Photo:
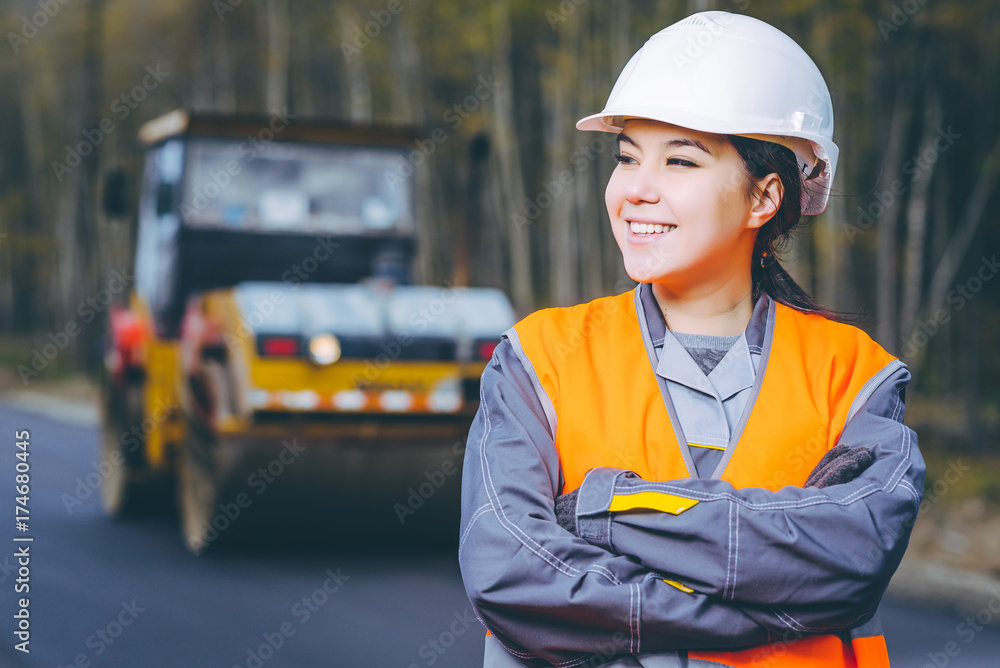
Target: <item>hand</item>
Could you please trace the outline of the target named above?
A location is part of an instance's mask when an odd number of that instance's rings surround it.
[[[557,497],[555,507],[557,523],[563,528],[574,535],[577,535],[576,524],[576,512],[578,489]]]
[[[839,444],[825,454],[806,480],[804,487],[811,487],[824,488],[829,486],[847,483],[855,479],[872,464],[874,457],[869,449],[865,447],[850,447],[844,444]]]

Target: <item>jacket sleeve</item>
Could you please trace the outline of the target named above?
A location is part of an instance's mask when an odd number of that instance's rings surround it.
[[[821,489],[786,487],[774,492],[759,488],[736,489],[722,480],[689,479],[660,482],[644,481],[632,472],[608,468],[592,469],[580,489],[577,510],[577,532],[598,547],[636,559],[649,568],[669,574],[698,591],[743,604],[762,606],[791,629],[803,631],[842,627],[878,603],[905,550],[920,505],[925,467],[913,432],[904,425],[901,395],[910,373],[903,367],[884,380],[844,429],[839,442],[849,446],[870,448],[875,458],[871,466],[852,482]],[[640,511],[612,512],[614,502],[644,492],[676,504],[679,513]]]
[[[772,633],[739,606],[700,592],[686,592],[664,581],[664,576],[631,557],[613,554],[562,529],[556,522],[554,499],[560,488],[560,466],[549,424],[530,378],[507,340],[502,341],[482,375],[480,408],[470,432],[463,471],[462,512],[459,558],[464,585],[479,618],[510,653],[526,664],[572,666],[591,660],[596,653],[605,656],[695,648],[722,649],[760,645],[787,629],[777,624]]]

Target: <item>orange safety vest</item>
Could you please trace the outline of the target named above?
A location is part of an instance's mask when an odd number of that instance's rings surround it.
[[[536,312],[515,326],[521,346],[556,412],[555,442],[565,482],[563,493],[579,488],[587,471],[600,466],[628,468],[644,479],[662,481],[693,477],[687,469],[642,338],[634,291],[577,306]],[[751,415],[721,478],[737,488],[761,487],[775,491],[787,485],[802,486],[821,457],[837,444],[852,403],[867,382],[894,359],[861,330],[776,303],[769,359],[757,372],[765,374]],[[848,644],[836,635],[820,635],[738,651],[690,651],[688,657],[740,668],[887,668],[889,664],[883,635],[854,639]]]

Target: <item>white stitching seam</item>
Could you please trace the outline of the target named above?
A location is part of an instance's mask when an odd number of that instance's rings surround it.
[[[528,660],[538,658],[535,654],[520,652],[509,647],[501,640],[495,635],[491,636],[509,653],[520,658]]]
[[[617,476],[614,476],[609,491],[608,499],[603,507],[592,510],[580,511],[580,499],[579,494],[577,500],[577,515],[585,515],[606,512],[613,498],[615,485],[617,481]],[[586,483],[588,478],[599,469],[595,468],[585,472],[583,484],[582,482],[580,486],[581,490]]]
[[[800,622],[786,612],[777,608],[771,608],[790,628],[797,630],[816,632],[825,632],[830,630],[829,628],[817,627],[813,627],[805,625]]]
[[[915,501],[919,503],[921,500],[921,495],[917,491],[913,485],[907,480],[904,479],[900,481],[899,485],[910,492],[913,497]]]
[[[602,575],[616,585],[620,585],[622,584],[612,572],[605,567],[599,564],[595,564],[588,567],[584,572],[591,572]]]
[[[778,616],[790,621],[801,630],[805,630],[813,632],[828,633],[831,629],[828,627],[812,627],[803,624],[793,617],[787,612],[776,607],[770,609]],[[846,623],[846,627],[851,627],[855,625],[857,621],[864,617],[870,610],[870,608],[853,619]]]
[[[738,572],[738,561],[739,539],[739,511],[737,506],[735,514],[735,543],[734,556],[733,577],[732,588],[730,598],[735,601],[735,595]]]
[[[484,482],[485,483],[487,472],[487,468],[485,460],[485,443],[487,436],[491,430],[492,425],[489,416],[489,406],[484,400],[484,389],[481,383],[480,390],[480,402],[483,409],[486,422],[486,426],[480,444],[480,454],[481,466]],[[537,658],[536,654],[525,653],[514,650],[501,641],[497,636],[494,636],[504,649],[515,656],[524,659]],[[496,512],[496,508],[493,498],[489,493],[489,489],[484,485],[484,489],[487,493],[487,497],[491,508],[498,521],[505,529],[507,528]]]
[[[590,660],[595,654],[586,654],[588,655],[583,655],[579,658],[551,664],[560,668],[572,668],[576,666],[580,665]]]
[[[641,621],[642,617],[641,608],[642,603],[641,601],[642,591],[638,584],[635,584],[637,603],[636,626],[636,650],[637,655],[642,650],[641,637]]]
[[[634,641],[633,618],[633,604],[634,590],[631,584],[629,587],[629,610],[628,617],[630,636],[630,652],[634,652]]]
[[[481,466],[483,470],[484,480],[489,482],[489,487],[485,489],[495,512],[499,511],[497,517],[503,527],[524,546],[537,556],[557,570],[571,577],[578,575],[581,571],[566,564],[546,550],[512,522],[506,515],[493,482],[489,466],[486,460],[485,447],[487,437],[492,427],[488,403],[484,402],[481,389],[481,405],[484,409],[484,417],[486,421],[486,427],[480,443],[481,457]]]
[[[750,510],[801,508],[824,504],[847,505],[878,491],[892,492],[902,479],[902,475],[909,466],[909,455],[911,443],[910,431],[902,423],[897,423],[904,434],[899,452],[904,456],[883,487],[873,484],[865,485],[841,500],[835,500],[824,495],[816,496],[798,501],[759,503],[751,503],[728,493],[714,494],[694,491],[676,487],[666,483],[648,483],[634,486],[626,490],[619,490],[618,495],[639,493],[643,491],[650,491],[675,494],[684,498],[700,500],[721,500],[728,499]],[[892,420],[898,415],[901,404],[897,395],[897,404],[893,411]]]
[[[555,439],[557,430],[557,415],[553,404],[545,388],[541,385],[541,381],[530,359],[523,350],[517,330],[513,327],[504,334],[510,343],[516,357],[522,366],[529,379],[547,420],[552,438]]]
[[[869,379],[865,383],[855,396],[848,410],[847,417],[848,422],[854,417],[874,394],[881,385],[892,377],[892,375],[905,366],[899,359],[893,359]]]
[[[615,489],[620,474],[619,474],[612,477],[611,482],[609,486],[608,497],[605,508],[610,508],[610,506],[613,501]]]
[[[729,542],[730,548],[728,557],[726,560],[726,583],[722,588],[722,596],[724,599],[729,592],[729,579],[732,574],[733,566],[733,552],[732,548],[733,540],[733,511],[736,507],[736,504],[730,502],[729,507]]]
[[[459,555],[461,555],[464,545],[473,526],[480,516],[491,510],[490,504],[484,504],[479,508],[478,508],[471,518],[460,540]]]
[[[779,619],[789,628],[793,630],[805,630],[804,627],[793,619],[789,618],[784,612],[777,608],[772,608],[772,610]]]
[[[480,386],[480,400],[486,425],[480,443],[480,460],[485,490],[489,501],[489,505],[498,521],[514,538],[531,552],[560,572],[571,577],[581,576],[581,571],[564,562],[536,542],[507,517],[494,484],[486,455],[486,442],[492,428],[489,405],[485,400],[484,388]],[[593,565],[583,572],[592,572],[607,579],[617,586],[622,584],[609,570],[601,565]],[[571,668],[587,661],[590,657],[586,655],[578,659],[561,662],[554,665],[564,668]],[[506,650],[517,657],[525,659],[536,658],[537,654],[529,654],[513,650],[497,639]],[[638,590],[637,585],[629,585],[630,595],[629,628],[633,635],[631,606],[633,586]],[[476,512],[476,518],[486,512],[485,504]],[[612,498],[614,485],[612,485]]]
[[[618,495],[628,495],[649,491],[672,494],[684,498],[702,501],[729,500],[751,510],[803,508],[822,504],[848,505],[872,493],[886,490],[874,484],[868,484],[841,500],[837,500],[824,496],[818,496],[798,501],[759,503],[752,503],[728,493],[710,493],[694,491],[677,487],[664,483],[649,483],[632,487],[627,491],[619,491]]]
[[[890,483],[894,488],[905,471],[903,469],[904,464],[908,465],[909,461],[910,441],[910,430],[905,427],[902,423],[897,423],[903,432],[903,449],[905,450],[903,458],[887,482],[887,491],[892,491],[888,489]],[[902,403],[897,393],[896,406],[893,412],[893,421],[901,413]],[[898,473],[899,477],[894,483],[893,480]]]

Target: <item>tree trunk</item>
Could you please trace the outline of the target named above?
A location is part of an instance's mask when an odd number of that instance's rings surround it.
[[[511,56],[511,21],[509,0],[494,0],[492,7],[492,18],[494,62],[498,85],[493,95],[493,117],[496,152],[499,159],[505,203],[504,221],[510,225],[510,231],[508,236],[510,261],[512,275],[511,286],[512,298],[516,306],[523,312],[531,312],[534,303],[530,237],[532,225],[515,223],[515,214],[519,212],[526,199],[515,122],[513,94],[514,84]]]
[[[842,198],[830,197],[826,210],[819,220],[815,230],[816,260],[816,299],[823,307],[834,309],[842,308],[843,301],[841,297],[844,281],[848,278],[843,269],[844,263],[843,241],[844,237],[843,230],[847,222]]]
[[[236,98],[235,79],[232,61],[232,47],[228,39],[231,22],[222,21],[216,26],[212,40],[213,47],[214,83],[213,88],[214,100],[213,109],[223,113],[232,113],[236,111]]]
[[[349,115],[352,122],[361,123],[370,122],[372,118],[372,96],[369,75],[363,49],[346,55],[346,76],[349,94]],[[357,16],[353,10],[344,3],[338,7],[338,19],[341,29],[341,38],[344,43],[352,44],[354,39],[353,28],[360,25]]]
[[[484,209],[482,205],[486,188],[486,174],[491,147],[486,133],[482,132],[473,137],[467,146],[467,168],[465,172],[463,212],[454,241],[454,262],[452,271],[453,283],[464,287],[472,282],[471,270],[475,249],[480,248],[480,236]]]
[[[28,186],[27,190],[28,210],[21,225],[26,237],[59,239],[56,235],[56,224],[59,212],[55,203],[59,193],[67,192],[73,181],[61,185],[58,194],[52,187],[51,173],[45,160],[45,131],[43,103],[27,83],[34,78],[35,73],[30,66],[20,73],[19,94],[25,151],[27,159]],[[55,298],[60,292],[46,288],[42,281],[12,281],[13,319],[14,331],[27,331],[31,325],[38,322],[40,314],[50,315],[55,309]],[[52,257],[41,258],[36,249],[32,248],[23,253],[15,253],[13,238],[8,238],[2,246],[11,256],[11,266],[15,276],[29,276],[32,272],[22,270],[31,259],[53,266]],[[56,267],[51,273],[58,274],[60,268]],[[14,269],[16,262],[21,271]]]
[[[100,176],[100,147],[95,147],[88,159],[84,159],[74,174],[77,189],[73,211],[74,225],[73,234],[60,238],[72,246],[67,252],[76,256],[73,284],[68,291],[72,299],[63,304],[64,316],[68,320],[76,317],[75,306],[97,290],[103,268],[110,272],[100,239],[97,221],[97,201],[95,195]],[[103,92],[102,60],[103,34],[103,0],[90,0],[86,6],[85,25],[86,34],[83,64],[83,94],[81,102],[81,128],[97,128],[101,118],[100,104]],[[87,355],[97,337],[96,328],[83,328],[81,335],[73,339],[70,347],[78,366],[85,366],[89,360]]]
[[[266,27],[267,38],[265,102],[267,112],[280,111],[288,105],[288,72],[290,45],[290,36],[287,0],[267,0],[266,11],[267,22]]]
[[[900,197],[893,192],[893,185],[897,180],[901,170],[906,143],[906,136],[910,127],[912,102],[909,83],[905,80],[897,90],[888,128],[888,142],[882,172],[868,207],[869,214],[881,210],[881,215],[871,217],[877,220],[878,229],[876,261],[876,313],[877,317],[876,338],[890,352],[897,350],[899,345],[897,269],[896,250]]]
[[[295,36],[290,45],[289,58],[289,107],[292,112],[305,118],[332,117],[337,116],[337,107],[332,108],[324,102],[327,90],[336,88],[336,73],[331,71],[330,57],[341,49],[323,36],[317,38],[317,34],[327,25],[329,11],[306,3],[289,5],[289,21]],[[316,68],[318,62],[323,62],[324,67]]]
[[[936,364],[941,374],[941,392],[945,394],[952,393],[956,386],[956,379],[961,378],[961,370],[956,368],[958,360],[955,354],[954,343],[957,339],[956,329],[953,324],[943,326],[938,336]],[[951,218],[949,181],[943,172],[935,181],[933,225],[931,241],[931,250],[946,249],[949,237]],[[933,255],[929,264],[932,268],[939,257]],[[916,388],[920,388],[920,375],[914,378]]]
[[[965,404],[965,432],[973,451],[982,452],[988,449],[984,445],[981,437],[982,427],[979,414],[980,398],[979,382],[982,359],[980,354],[981,328],[981,310],[982,304],[972,299],[969,305],[963,334],[965,341],[961,351],[965,373],[963,374],[961,395]]]
[[[937,161],[936,159],[915,175],[911,182],[911,190],[906,213],[907,229],[907,238],[905,252],[905,274],[903,284],[903,296],[899,320],[900,332],[908,333],[916,321],[923,293],[923,275],[929,194]],[[934,101],[925,108],[922,137],[918,154],[922,158],[927,150],[934,150],[934,141],[938,136],[937,131],[942,120],[941,101],[935,97]]]
[[[850,275],[844,271],[845,264],[844,231],[848,224],[846,209],[843,198],[835,195],[827,200],[827,209],[817,220],[812,237],[814,242],[815,254],[815,282],[814,295],[818,302],[826,308],[841,309],[844,303],[845,284],[850,280]],[[821,61],[830,62],[834,61],[830,40],[817,37],[818,30],[810,30],[811,42]],[[823,10],[816,12],[815,23],[821,25],[834,19],[833,13],[827,5]],[[849,167],[842,158],[838,182],[845,183],[849,178]],[[831,91],[845,90],[841,78],[835,72],[834,79],[829,79]]]
[[[928,291],[929,295],[924,313],[933,315],[944,307],[948,294],[954,283],[957,273],[982,221],[986,206],[1000,178],[1000,134],[986,158],[960,216],[956,230],[952,235],[932,276]],[[926,346],[919,347],[908,363],[912,370],[916,372],[923,360]],[[915,332],[910,331],[907,338],[911,337]]]
[[[610,25],[610,70],[615,79],[633,54],[630,20],[631,16],[629,3],[614,4],[608,3],[606,7],[609,13]],[[582,45],[585,51],[589,45]],[[604,95],[610,94],[610,87]]]
[[[587,132],[582,134],[582,146],[588,162],[579,180],[584,190],[580,195],[579,226],[586,231],[589,251],[582,259],[581,273],[584,285],[584,295],[591,299],[611,293],[618,293],[630,288],[634,284],[625,275],[621,254],[610,228],[603,197],[612,165],[611,157],[615,142],[612,134]],[[580,59],[586,66],[583,89],[592,93],[582,101],[587,106],[577,111],[580,117],[602,109],[618,76],[632,54],[629,6],[621,3],[591,3],[593,13],[578,47]],[[606,51],[608,58],[592,46],[602,40],[603,25],[610,25],[610,41]]]
[[[215,47],[216,27],[219,22],[215,11],[209,2],[196,7],[190,16],[190,28],[194,34],[191,58],[192,64],[190,98],[186,103],[195,112],[217,112],[216,66],[217,50]]]
[[[503,249],[510,246],[509,237],[515,232],[506,224],[504,188],[502,184],[502,171],[497,153],[494,147],[489,158],[487,168],[491,177],[487,179],[486,196],[486,208],[484,212],[484,222],[483,249],[489,256],[486,266],[491,266],[497,269],[496,274],[486,274],[494,287],[503,288],[506,292],[512,283],[510,276],[511,264],[505,261],[506,257]]]
[[[392,26],[396,39],[396,45],[390,57],[394,76],[394,84],[391,89],[392,119],[400,123],[415,124],[419,127],[423,125],[424,115],[424,105],[423,94],[425,89],[424,74],[421,59],[421,51],[417,42],[414,25],[411,16],[403,15],[396,18]]]
[[[579,241],[578,226],[573,219],[574,200],[570,191],[570,183],[564,183],[559,175],[571,172],[569,155],[572,89],[568,74],[571,59],[566,44],[575,44],[578,21],[570,21],[559,30],[550,68],[542,77],[543,108],[546,112],[545,142],[548,167],[545,178],[548,185],[543,182],[535,201],[541,209],[545,192],[551,197],[551,205],[538,222],[548,221],[549,243],[550,303],[562,306],[579,302],[579,281],[576,271],[579,265]]]

